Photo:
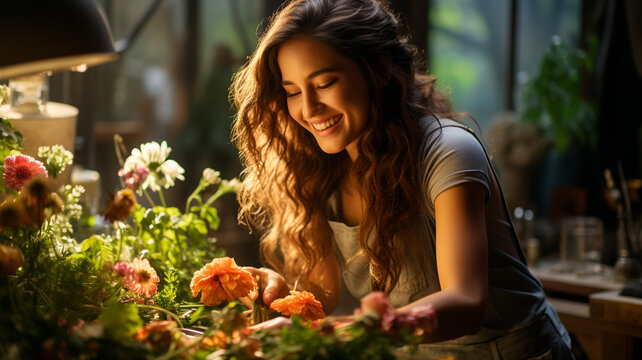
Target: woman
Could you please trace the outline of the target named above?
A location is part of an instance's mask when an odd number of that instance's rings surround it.
[[[386,291],[395,307],[406,308],[432,303],[437,313],[439,328],[424,337],[426,358],[454,355],[458,358],[571,358],[569,337],[544,295],[540,284],[529,272],[497,180],[480,141],[465,126],[446,118],[455,116],[447,99],[433,87],[435,78],[418,73],[415,48],[409,44],[396,17],[384,6],[373,0],[293,0],[274,15],[254,54],[235,76],[231,93],[238,111],[232,134],[247,169],[239,197],[242,208],[240,218],[264,231],[261,243],[262,254],[275,271],[263,268],[250,270],[263,277],[265,304],[285,295],[292,286],[313,292],[328,314],[337,306],[342,281],[357,299],[374,290]]]

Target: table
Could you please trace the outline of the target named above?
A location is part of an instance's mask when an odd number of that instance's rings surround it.
[[[590,360],[613,359],[632,359],[639,355],[639,342],[642,337],[642,299],[618,295],[624,284],[613,280],[611,269],[607,267],[603,273],[575,275],[571,273],[557,271],[561,263],[552,261],[543,263],[531,268],[534,275],[538,277],[549,294],[548,300],[556,310],[562,322],[570,333],[575,337]],[[572,299],[564,298],[560,295],[571,295]]]

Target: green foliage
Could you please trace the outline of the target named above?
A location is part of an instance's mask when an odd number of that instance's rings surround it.
[[[142,321],[138,314],[138,310],[135,305],[114,301],[104,309],[99,318],[104,328],[105,334],[112,339],[118,341],[128,340],[130,336],[134,334],[142,325]]]
[[[174,312],[178,312],[178,307],[176,302],[178,287],[180,283],[180,279],[177,270],[173,268],[169,268],[164,275],[162,289],[157,296],[157,302],[158,306],[162,307],[170,311]]]
[[[172,207],[155,206],[148,209],[139,206],[132,215],[134,226],[137,231],[136,240],[132,247],[135,254],[145,253],[161,278],[168,278],[168,272],[173,271],[172,281],[179,280],[175,285],[175,302],[191,301],[193,298],[189,290],[189,284],[194,273],[212,259],[225,255],[224,250],[216,248],[214,239],[209,236],[210,230],[215,230],[218,226],[218,219],[215,209],[209,207],[207,222],[194,213],[182,214],[178,208]]]
[[[54,194],[50,194],[40,227],[26,226],[22,222],[2,228],[0,232],[0,245],[15,247],[24,255],[24,262],[13,276],[0,275],[0,306],[6,310],[0,313],[0,358],[12,352],[26,358],[48,357],[49,350],[66,358],[82,357],[94,358],[109,354],[106,358],[125,358],[134,353],[139,359],[157,353],[148,346],[134,340],[132,336],[144,323],[154,320],[174,319],[181,326],[181,318],[190,320],[193,325],[208,326],[212,325],[211,308],[187,302],[193,299],[188,287],[193,273],[213,258],[223,256],[225,251],[216,248],[210,233],[218,228],[219,220],[217,210],[201,199],[200,192],[212,184],[201,181],[202,185],[192,196],[200,205],[183,213],[176,207],[157,206],[148,209],[137,205],[128,222],[116,222],[108,233],[92,235],[85,239],[74,239],[74,227],[84,212],[79,202],[84,191],[83,187],[66,185]],[[145,298],[123,287],[125,278],[112,270],[118,262],[129,262],[138,255],[147,258],[162,280],[158,285],[160,291],[150,298]],[[6,133],[0,143],[8,152],[19,151],[21,138],[19,133],[12,131],[11,123],[3,120],[1,124]],[[60,148],[42,150],[44,157],[56,157]],[[15,211],[34,212],[38,206],[30,206]],[[69,163],[65,158],[54,161],[56,166]],[[14,198],[15,192],[4,189],[10,200]],[[83,320],[91,329],[87,331],[82,325]],[[93,333],[88,340],[86,333]],[[79,339],[76,332],[83,334]]]
[[[330,324],[320,330],[311,328],[298,317],[294,315],[292,327],[284,327],[278,330],[260,331],[255,335],[261,340],[263,353],[267,359],[290,359],[294,360],[315,359],[357,359],[384,360],[395,359],[392,350],[400,346],[394,343],[392,338],[381,331],[379,319],[371,316],[365,316],[346,326],[335,331]]]
[[[21,133],[14,128],[10,120],[0,117],[0,153],[1,161],[4,162],[4,158],[12,154],[12,152],[20,152],[22,149],[22,144],[23,138]]]
[[[558,152],[565,151],[575,139],[580,146],[588,145],[595,146],[597,139],[596,116],[597,108],[594,103],[586,100],[582,93],[582,72],[590,73],[593,68],[592,56],[588,56],[584,51],[570,47],[558,38],[554,37],[546,54],[541,61],[537,75],[527,82],[522,93],[523,108],[521,112],[521,118],[542,128],[553,143]],[[592,41],[591,49],[596,48],[596,42]]]

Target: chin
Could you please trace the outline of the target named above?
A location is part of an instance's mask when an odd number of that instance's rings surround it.
[[[332,144],[323,144],[318,142],[320,149],[324,152],[328,154],[335,154],[339,153],[344,150],[345,150],[345,146],[339,146]]]

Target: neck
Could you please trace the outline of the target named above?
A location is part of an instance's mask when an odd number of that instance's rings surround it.
[[[346,146],[346,149],[345,149],[352,163],[354,163],[358,157],[358,152],[356,144],[356,141]]]

